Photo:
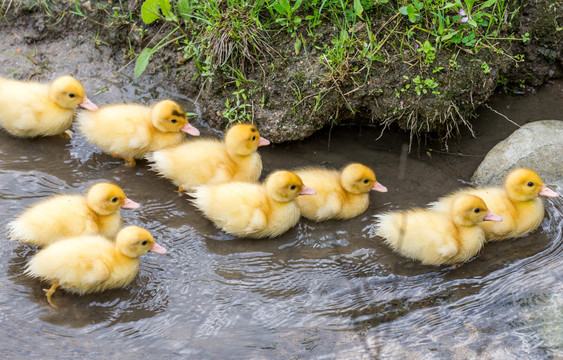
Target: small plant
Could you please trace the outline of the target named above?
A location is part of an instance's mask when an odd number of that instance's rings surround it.
[[[229,122],[231,124],[235,122],[239,123],[246,122],[252,122],[253,116],[252,109],[252,105],[246,102],[248,99],[244,88],[236,91],[232,93],[235,97],[234,101],[228,98],[225,103],[225,109],[222,114]]]
[[[296,32],[297,28],[301,24],[302,20],[299,16],[294,16],[294,14],[301,5],[303,0],[296,0],[292,6],[289,0],[277,0],[270,9],[274,10],[281,16],[277,17],[273,15],[271,16],[275,18],[275,22],[280,24],[290,32],[292,33]],[[294,34],[291,35],[294,36]]]

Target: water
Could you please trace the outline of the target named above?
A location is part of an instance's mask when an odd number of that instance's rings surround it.
[[[404,150],[409,137],[391,128],[377,141],[381,128],[350,126],[325,130],[305,141],[260,148],[266,174],[275,169],[317,164],[339,167],[351,161],[360,161],[374,169],[380,182],[389,188],[389,193],[373,193],[367,213],[349,221],[330,221],[318,224],[304,220],[280,238],[264,240],[236,239],[217,230],[191,206],[169,181],[157,177],[141,160],[134,169],[127,168],[121,161],[101,153],[77,134],[70,142],[59,137],[33,140],[15,139],[0,131],[0,269],[2,289],[0,296],[0,332],[3,357],[15,359],[32,357],[149,359],[154,358],[214,358],[419,359],[423,358],[538,359],[563,356],[562,281],[562,226],[563,206],[560,199],[546,201],[546,217],[539,230],[522,238],[487,245],[479,255],[462,266],[428,267],[398,256],[371,234],[372,215],[381,211],[421,205],[463,185],[491,147],[514,130],[515,126],[489,110],[483,110],[475,124],[476,140],[466,136],[462,142],[449,142],[449,154],[435,152],[437,145],[431,141],[406,157]],[[53,298],[58,308],[48,307],[42,289],[46,285],[22,275],[25,264],[36,251],[33,247],[6,241],[5,225],[27,206],[58,192],[83,192],[91,184],[103,180],[118,183],[130,198],[142,204],[139,210],[122,211],[124,222],[149,228],[159,243],[170,251],[166,256],[150,254],[142,258],[140,274],[128,288],[80,297],[57,290]],[[558,117],[561,112],[561,82],[544,87],[534,96],[512,98],[499,94],[489,104],[518,123]],[[119,99],[151,101],[165,96],[162,85],[106,77],[99,77],[95,68],[79,65],[72,68],[88,84],[106,84],[110,91],[89,98],[101,105]],[[203,130],[201,136],[218,136],[200,119],[194,124]],[[181,103],[190,111],[198,110],[187,97]],[[563,194],[562,182],[553,185]],[[425,148],[434,149],[428,157]]]

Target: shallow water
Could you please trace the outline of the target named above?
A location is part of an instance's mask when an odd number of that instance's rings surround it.
[[[483,110],[473,126],[478,138],[449,143],[449,153],[439,153],[432,142],[407,156],[405,152],[408,136],[390,129],[377,141],[381,128],[349,126],[322,131],[306,141],[261,148],[265,171],[316,164],[339,167],[353,160],[373,167],[380,182],[389,188],[389,193],[373,193],[367,213],[349,221],[331,221],[318,224],[304,220],[280,238],[265,240],[236,239],[213,228],[167,180],[156,177],[142,160],[133,170],[92,147],[78,133],[70,142],[58,137],[23,141],[0,131],[0,273],[4,274],[0,296],[0,334],[5,358],[44,357],[141,359],[150,358],[318,358],[358,359],[362,358],[417,359],[425,358],[536,359],[563,355],[562,322],[563,291],[561,287],[563,206],[561,200],[546,201],[547,215],[539,230],[523,238],[487,245],[479,255],[460,267],[428,267],[398,256],[371,235],[371,215],[382,211],[422,205],[464,184],[490,148],[517,128],[490,110]],[[128,288],[80,297],[57,290],[53,298],[58,308],[48,307],[42,289],[46,285],[21,275],[25,265],[36,249],[6,240],[5,225],[25,207],[58,192],[83,192],[89,185],[102,180],[118,183],[130,198],[142,204],[141,209],[122,211],[124,222],[149,228],[158,242],[170,251],[166,256],[150,254],[142,258],[140,274]],[[162,85],[98,76],[96,68],[76,62],[69,71],[81,76],[91,93],[98,86],[109,86],[109,91],[89,98],[98,104],[142,99],[148,102],[177,94],[167,93]],[[543,87],[536,95],[523,97],[496,96],[489,104],[519,124],[535,120],[558,118],[562,110],[562,82]],[[219,136],[200,119],[194,123],[205,136]],[[198,112],[193,103],[184,97],[181,102],[187,109]],[[552,185],[563,194],[563,182]],[[51,54],[52,64],[62,60]]]

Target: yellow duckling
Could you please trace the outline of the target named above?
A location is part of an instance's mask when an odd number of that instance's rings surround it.
[[[331,219],[345,219],[352,218],[364,212],[369,204],[369,191],[387,192],[387,188],[378,182],[374,173],[370,168],[358,163],[353,163],[344,167],[341,171],[318,168],[307,168],[296,170],[295,173],[307,184],[317,191],[317,195],[310,197],[299,197],[297,201],[301,211],[301,215],[311,220],[320,221]]]
[[[42,247],[46,246],[65,238],[87,235],[100,235],[110,238],[114,237],[122,225],[119,209],[138,209],[139,204],[128,199],[120,187],[110,183],[97,183],[89,188],[86,195],[56,195],[40,202],[27,209],[18,217],[8,224],[9,238]]]
[[[241,181],[254,182],[258,180],[262,171],[262,163],[261,158],[257,151],[257,147],[268,145],[269,141],[261,137],[255,125],[249,124],[238,124],[233,126],[227,131],[223,142],[213,139],[199,139],[190,141],[149,154],[146,158],[152,162],[152,168],[162,176],[172,180],[175,185],[179,186],[179,191],[186,190],[200,185],[222,183],[232,181]]]
[[[502,221],[501,217],[489,211],[484,201],[480,198],[473,195],[463,194],[456,197],[449,213],[436,211],[431,209],[413,209],[406,211],[384,213],[376,216],[376,234],[385,239],[386,244],[402,255],[410,258],[419,260],[424,264],[432,265],[451,264],[462,262],[468,260],[479,252],[485,241],[484,231],[477,225],[484,221]]]
[[[298,222],[300,215],[299,208],[295,200],[299,195],[316,194],[315,190],[305,186],[299,177],[293,172],[282,170],[270,174],[263,184],[237,182],[203,185],[195,188],[193,203],[207,217],[214,222],[218,228],[230,234],[241,237],[261,238],[278,236],[292,227]]]
[[[80,130],[86,139],[105,152],[122,159],[131,167],[135,166],[135,159],[141,159],[148,153],[181,143],[186,140],[182,131],[194,136],[199,136],[200,132],[194,127],[188,123],[185,111],[175,102],[171,100],[163,100],[156,103],[151,107],[139,104],[118,104],[103,106],[99,111],[79,114],[77,122]]]
[[[56,243],[40,251],[29,261],[25,273],[30,276],[52,283],[51,289],[45,290],[48,303],[54,307],[51,297],[59,286],[72,293],[83,294],[98,292],[108,289],[125,287],[132,281],[139,271],[139,257],[150,251],[160,254],[165,254],[166,250],[155,242],[149,231],[138,226],[128,226],[120,230],[114,242],[102,236],[82,236],[70,238]]]
[[[539,196],[550,197],[559,197],[558,193],[546,187],[538,174],[534,170],[519,168],[508,173],[505,179],[504,188],[494,187],[463,189],[448,196],[441,198],[436,202],[431,204],[432,208],[441,211],[448,211],[454,198],[460,194],[471,194],[481,197],[486,203],[489,209],[503,218],[501,223],[484,223],[480,225],[485,232],[487,241],[491,241],[517,237],[528,233],[536,229],[544,219],[544,207]]]
[[[69,75],[65,75],[57,78],[48,84],[44,84],[36,82],[27,82],[10,79],[0,78],[0,126],[13,135],[19,137],[28,137],[47,136],[63,134],[71,127],[77,107],[80,106],[89,110],[95,110],[99,108],[87,98],[84,88],[80,82]]]

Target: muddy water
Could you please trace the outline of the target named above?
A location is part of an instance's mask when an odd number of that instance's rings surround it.
[[[350,126],[322,131],[306,141],[261,148],[265,171],[316,164],[338,167],[355,160],[370,165],[390,192],[371,194],[371,205],[365,214],[349,221],[331,221],[318,224],[304,220],[286,234],[271,240],[236,239],[213,228],[167,180],[156,177],[142,161],[133,170],[92,147],[78,134],[70,141],[55,137],[33,140],[17,140],[0,131],[0,272],[3,280],[0,295],[0,331],[2,355],[11,358],[45,357],[142,359],[147,358],[330,358],[347,359],[370,358],[538,358],[563,355],[561,336],[563,293],[561,282],[563,241],[561,231],[563,208],[561,201],[546,201],[547,215],[540,229],[527,237],[488,245],[478,256],[460,267],[427,267],[396,255],[371,234],[371,215],[381,211],[422,205],[464,184],[490,148],[517,127],[490,110],[483,110],[473,127],[479,138],[464,137],[462,142],[450,142],[447,154],[430,141],[406,157],[407,136],[391,128],[377,142],[381,128]],[[80,297],[59,291],[53,296],[58,309],[48,307],[42,289],[46,285],[21,275],[25,265],[37,249],[6,240],[5,225],[27,206],[58,192],[83,192],[90,184],[103,180],[120,184],[130,198],[142,204],[140,210],[122,211],[125,223],[147,227],[169,252],[166,256],[150,254],[142,258],[141,273],[128,288]],[[86,43],[63,42],[27,48],[48,59],[46,79],[54,73],[70,72],[83,80],[90,95],[107,86],[108,91],[89,97],[96,103],[139,100],[147,102],[166,97],[178,98],[187,109],[197,113],[196,104],[165,86],[165,76],[137,82],[115,73],[117,66],[101,61],[111,54],[91,52]],[[562,82],[545,86],[534,96],[516,97],[496,96],[490,105],[519,124],[535,120],[558,118],[562,110]],[[17,75],[29,74],[38,67],[4,54],[0,61],[5,70],[23,68]],[[200,119],[195,122],[205,136],[220,136]],[[12,52],[22,44],[16,38],[9,45]],[[553,184],[563,194],[563,183]]]

